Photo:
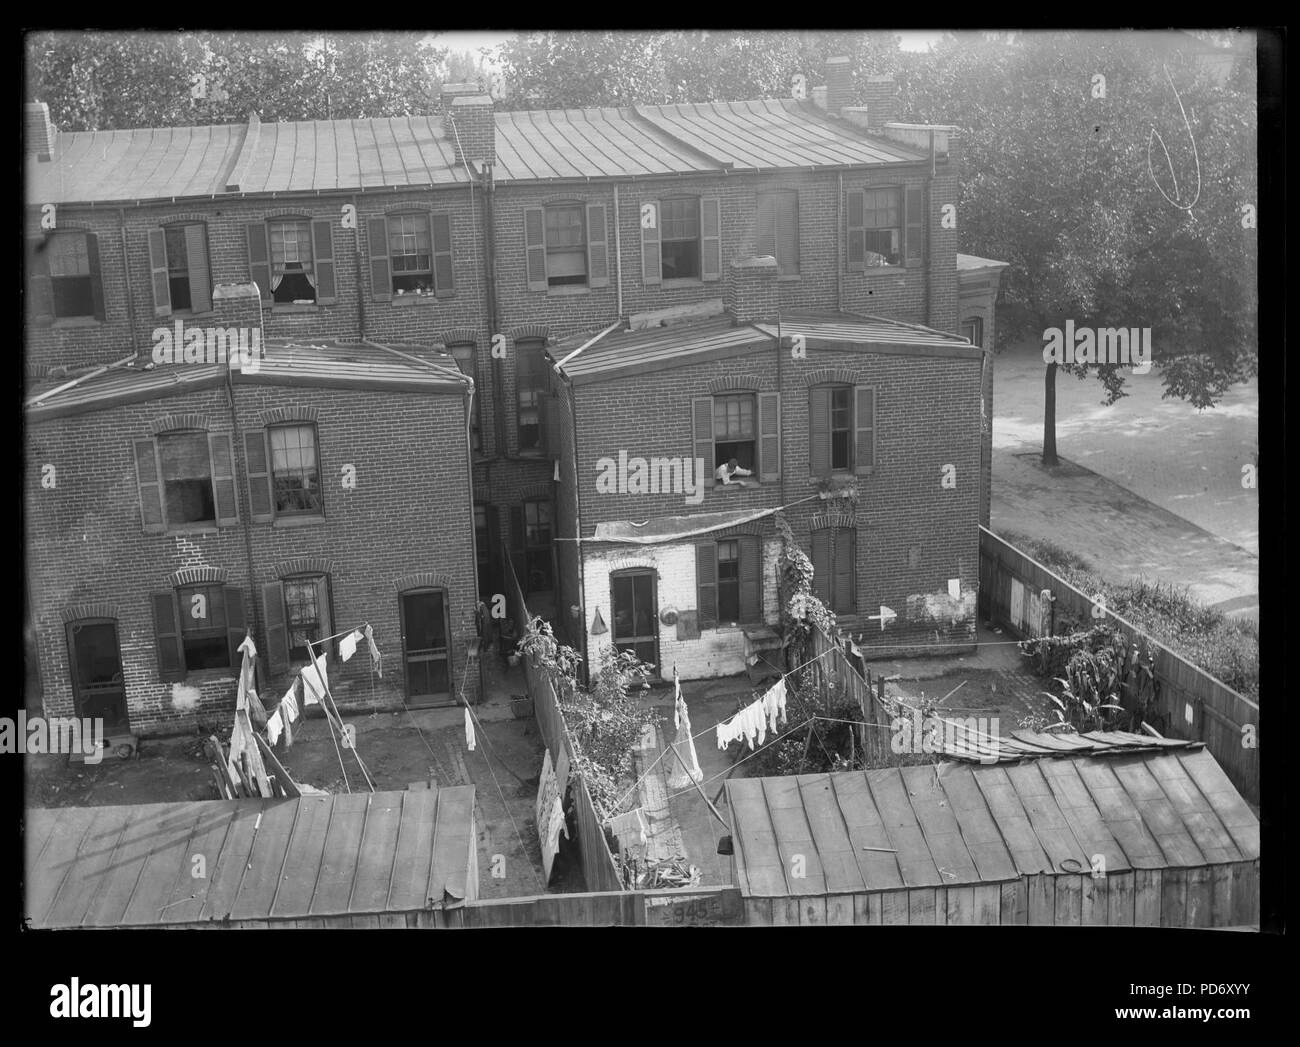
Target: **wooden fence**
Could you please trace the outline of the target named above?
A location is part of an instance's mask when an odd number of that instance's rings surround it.
[[[590,892],[620,892],[624,890],[621,877],[605,839],[603,824],[581,776],[577,771],[576,751],[572,736],[563,717],[555,683],[545,669],[523,658],[526,685],[540,733],[554,763],[562,751],[567,753],[569,765],[573,770],[571,793],[576,815],[578,844],[586,886]],[[522,637],[530,616],[510,558],[505,557],[507,586],[511,605],[510,611],[516,622],[518,634]]]
[[[1167,736],[1203,741],[1243,797],[1252,804],[1259,804],[1258,736],[1259,706],[1252,702],[1109,610],[1104,610],[1103,619],[1132,642],[1148,643],[1155,652],[1154,671],[1159,684],[1155,727]],[[1022,636],[1037,632],[1023,608],[1013,607],[1013,593],[1038,595],[1048,589],[1055,599],[1049,603],[1060,634],[1063,621],[1092,621],[1093,599],[985,528],[980,528],[980,608],[983,616]],[[1249,736],[1242,729],[1248,727],[1254,729]]]

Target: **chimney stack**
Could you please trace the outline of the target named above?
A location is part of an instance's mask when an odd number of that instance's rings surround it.
[[[495,164],[495,126],[493,104],[490,96],[484,94],[456,95],[452,100],[444,124],[447,134],[451,138],[457,164],[466,162],[479,166],[490,166]]]
[[[57,130],[51,122],[47,103],[39,102],[27,102],[24,107],[24,120],[25,154],[40,161],[51,161]]]
[[[896,85],[892,76],[867,76],[864,91],[864,105],[845,108],[841,115],[855,125],[874,133],[881,133],[885,125],[898,121],[898,102]]]
[[[463,82],[461,83],[444,83],[439,89],[439,113],[444,119],[448,116],[452,103],[456,97],[468,95],[477,95],[482,93],[480,87],[475,83]]]
[[[757,256],[733,261],[730,268],[730,278],[726,290],[726,309],[735,325],[775,320],[779,313],[778,269],[776,259],[770,256]]]
[[[838,114],[841,108],[850,104],[852,92],[849,57],[838,56],[827,59],[825,68],[826,90],[826,110],[832,114]]]

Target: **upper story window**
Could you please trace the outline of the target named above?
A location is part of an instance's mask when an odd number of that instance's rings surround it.
[[[450,216],[445,213],[421,211],[370,217],[367,221],[367,240],[372,295],[377,299],[406,303],[454,294],[454,270],[452,254]]]
[[[528,288],[533,291],[574,286],[601,287],[609,284],[606,218],[606,205],[575,202],[560,202],[524,209],[525,250]]]
[[[720,201],[712,197],[674,197],[661,200],[643,202],[640,206],[643,282],[649,286],[676,280],[718,281],[721,274],[721,238]]]
[[[250,515],[254,523],[301,518],[317,521],[324,516],[319,447],[316,426],[310,422],[276,425],[249,430],[244,435],[250,502]]]
[[[862,271],[885,266],[920,265],[923,259],[925,224],[923,209],[923,190],[919,187],[869,187],[847,193],[847,267],[849,271]]]
[[[134,448],[143,530],[148,533],[208,526],[232,526],[238,523],[231,437],[225,434],[198,432],[163,433],[155,438],[135,441]]]
[[[973,317],[962,322],[961,329],[962,335],[968,339],[973,346],[983,348],[983,323],[982,318],[977,317]]]
[[[542,451],[542,426],[541,422],[542,400],[550,392],[550,368],[546,358],[543,339],[521,339],[515,343],[518,448],[521,453]]]
[[[476,345],[471,342],[453,344],[448,347],[460,370],[475,382],[475,386],[472,403],[471,428],[470,434],[472,451],[481,452],[481,407],[484,390],[478,383],[476,352]]]
[[[94,234],[75,230],[62,230],[42,239],[34,239],[29,242],[28,268],[32,320],[40,322],[50,322],[60,319],[104,319],[103,289],[99,261],[98,237]]]
[[[756,204],[755,241],[755,255],[770,256],[776,258],[779,276],[793,276],[799,274],[799,238],[798,195],[795,190],[776,190],[757,193]]]
[[[323,511],[318,463],[315,425],[310,424],[273,426],[267,429],[271,456],[271,473],[276,515],[320,515]]]
[[[738,467],[762,482],[778,480],[780,476],[781,441],[780,422],[780,397],[778,393],[736,392],[696,398],[692,400],[692,416],[694,457],[704,460],[705,484],[713,486],[719,467],[735,459]]]
[[[150,598],[160,682],[183,680],[187,673],[205,669],[237,669],[243,661],[238,648],[245,636],[244,592],[238,588],[216,584],[195,584],[151,594]]]
[[[873,387],[842,384],[817,385],[810,389],[809,416],[809,441],[811,473],[816,476],[825,476],[838,472],[871,473],[875,464],[875,391]]]
[[[289,217],[247,224],[246,229],[250,278],[258,285],[263,301],[280,306],[308,306],[336,302],[336,291],[332,220]]]
[[[203,313],[211,310],[211,286],[206,231],[204,223],[177,223],[150,230],[148,236],[155,315],[162,316],[178,313]]]

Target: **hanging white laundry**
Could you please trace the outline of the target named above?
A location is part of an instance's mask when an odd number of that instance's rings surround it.
[[[296,699],[292,687],[289,692],[282,698],[278,711],[286,724],[291,724],[299,718],[300,713]]]
[[[364,636],[368,643],[375,671],[382,679],[382,656],[374,640],[373,635],[372,627],[367,623],[364,628]]]
[[[730,743],[743,737],[743,729],[740,723],[740,713],[728,720],[717,725],[718,748],[722,751],[726,749]]]
[[[774,684],[771,690],[775,696],[774,700],[779,714],[779,726],[785,726],[787,722],[786,715],[786,706],[787,694],[784,676]]]
[[[326,661],[324,653],[315,660],[314,665],[309,665],[303,668],[300,674],[303,684],[303,692],[305,704],[319,704],[325,696],[327,685]]]
[[[608,820],[607,824],[611,832],[622,841],[624,837],[635,835],[643,847],[648,841],[648,825],[645,818],[643,808],[639,807],[633,811],[614,817]]]
[[[256,658],[257,654],[257,650],[251,634],[247,634],[241,644],[237,647],[237,651],[247,654],[249,658]]]
[[[283,723],[279,709],[268,718],[267,728],[268,736],[271,745],[276,745],[283,729]]]
[[[476,735],[474,725],[468,707],[466,707],[464,714],[465,737],[467,750],[471,752],[475,751],[476,743]]]
[[[345,662],[349,660],[354,655],[360,641],[364,638],[360,630],[355,630],[340,641],[340,658]]]

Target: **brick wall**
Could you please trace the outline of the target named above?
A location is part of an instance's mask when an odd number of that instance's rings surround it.
[[[331,686],[342,708],[399,707],[403,699],[402,639],[395,581],[418,572],[430,572],[447,585],[455,686],[476,700],[479,692],[476,666],[465,676],[467,639],[474,635],[474,554],[464,454],[428,454],[429,446],[463,447],[463,402],[460,396],[298,389],[242,384],[235,385],[238,430],[262,426],[265,411],[316,409],[326,521],[298,526],[249,524],[254,572],[250,580],[243,526],[186,534],[142,534],[131,440],[151,435],[153,422],[164,415],[192,413],[206,417],[211,432],[232,433],[228,401],[222,388],[28,425],[25,512],[28,531],[27,562],[47,716],[74,714],[62,612],[70,605],[105,601],[116,605],[131,729],[157,735],[191,728],[199,718],[223,717],[234,707],[235,683],[231,670],[192,671],[182,683],[159,683],[149,594],[169,589],[168,576],[184,567],[207,566],[226,571],[226,583],[244,590],[246,622],[264,623],[260,586],[277,578],[275,567],[300,556],[329,560],[332,615],[336,631],[370,621],[384,658],[384,679],[372,679],[364,650],[347,664],[331,664]],[[247,473],[242,437],[234,439],[241,525],[248,517]],[[341,467],[356,466],[356,490],[342,488]],[[42,465],[57,468],[55,488],[41,488]],[[272,680],[265,700],[276,701],[289,680]],[[391,437],[397,430],[411,434],[400,446]],[[265,652],[265,633],[258,628],[254,639]]]
[[[808,383],[832,380],[874,385],[877,389],[876,470],[857,479],[857,616],[841,616],[845,627],[865,633],[864,644],[967,643],[973,636],[978,569],[978,519],[980,500],[980,359],[835,351],[810,348],[806,360],[793,361],[786,350],[777,375],[775,350],[769,345],[744,356],[677,367],[665,372],[578,387],[577,481],[582,497],[582,534],[591,536],[597,522],[788,505],[817,491],[809,468]],[[742,489],[711,486],[700,504],[688,504],[682,494],[613,494],[596,492],[599,459],[626,451],[629,456],[692,457],[691,397],[708,394],[711,381],[748,375],[755,390],[781,392],[782,480]],[[819,499],[788,510],[786,516],[805,551],[809,551],[812,515],[826,510],[828,503]],[[608,570],[588,560],[585,567],[587,596],[608,585]],[[884,604],[900,616],[882,633],[878,622],[866,619]],[[699,664],[719,665],[712,639],[700,639],[708,655],[693,656]],[[954,467],[956,488],[943,488],[944,465]],[[948,579],[959,578],[960,597],[948,597]],[[594,610],[586,607],[588,630]],[[691,560],[689,586],[695,585]],[[763,533],[774,535],[768,520]]]

